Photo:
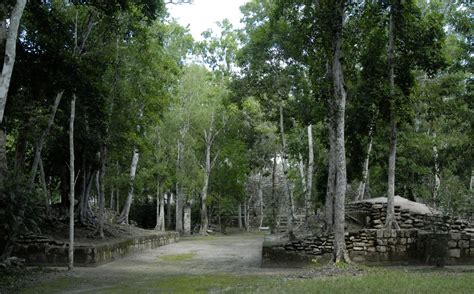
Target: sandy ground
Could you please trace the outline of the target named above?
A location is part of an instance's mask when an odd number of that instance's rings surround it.
[[[111,275],[123,273],[147,273],[173,275],[176,274],[224,274],[228,273],[237,274],[270,274],[287,273],[293,271],[292,269],[269,269],[261,268],[261,260],[262,246],[264,235],[247,233],[249,234],[238,234],[222,236],[194,237],[182,237],[179,242],[129,256],[123,259],[94,268],[75,268],[74,273],[81,276],[102,274]]]

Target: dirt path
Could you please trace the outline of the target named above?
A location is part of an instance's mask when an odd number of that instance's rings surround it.
[[[119,274],[123,272],[166,274],[214,274],[231,273],[236,274],[277,273],[282,270],[276,269],[263,269],[260,267],[263,235],[251,234],[236,234],[238,235],[198,237],[183,237],[179,242],[141,253],[129,256],[123,259],[95,268],[78,268],[74,271],[79,275],[112,274]]]
[[[119,289],[138,288],[142,285],[165,278],[184,278],[220,275],[237,277],[251,275],[286,275],[296,272],[298,269],[276,269],[260,268],[263,235],[247,233],[223,236],[193,237],[182,238],[179,242],[137,254],[94,268],[76,268],[69,273],[63,270],[41,277],[39,281],[33,282],[24,289],[24,293],[37,293],[37,289],[44,289],[49,293],[88,293],[115,292]]]

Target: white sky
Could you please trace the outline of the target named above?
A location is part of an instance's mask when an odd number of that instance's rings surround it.
[[[174,5],[168,4],[167,7],[169,13],[172,18],[176,18],[181,25],[185,27],[189,24],[190,26],[190,31],[195,40],[202,40],[201,33],[210,28],[215,32],[219,32],[215,24],[217,21],[221,21],[227,17],[236,29],[241,27],[240,22],[241,15],[239,7],[249,0],[194,0],[192,4],[188,4]]]

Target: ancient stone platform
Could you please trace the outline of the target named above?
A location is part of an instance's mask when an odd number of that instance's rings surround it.
[[[179,241],[179,233],[173,232],[156,232],[112,241],[95,244],[79,244],[74,246],[74,260],[75,266],[90,267],[98,266],[124,257],[131,254],[155,248]],[[65,266],[68,262],[68,244],[64,242],[50,239],[38,236],[26,237],[19,239],[12,254],[25,259],[27,265],[36,266]]]

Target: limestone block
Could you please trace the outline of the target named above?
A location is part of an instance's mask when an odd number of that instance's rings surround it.
[[[458,242],[456,241],[448,241],[448,247],[451,248],[457,248],[458,244]]]
[[[459,247],[462,248],[469,248],[469,241],[467,240],[460,240],[459,243]]]
[[[459,233],[450,233],[450,239],[453,240],[460,240],[461,238],[461,234]]]
[[[450,249],[449,252],[449,256],[453,258],[460,258],[461,254],[461,253],[460,249]]]
[[[377,246],[376,249],[377,253],[378,252],[384,253],[387,252],[387,247],[385,246]]]

